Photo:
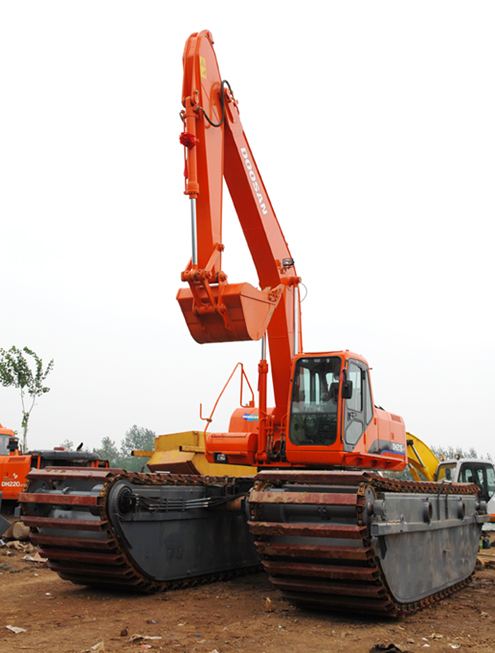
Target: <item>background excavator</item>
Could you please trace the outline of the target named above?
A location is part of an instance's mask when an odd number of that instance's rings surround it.
[[[364,357],[348,350],[310,353],[303,350],[299,288],[301,281],[241,124],[237,101],[229,83],[220,77],[210,31],[192,34],[185,44],[181,143],[185,152],[185,192],[190,201],[192,249],[177,298],[192,337],[200,343],[261,339],[261,359],[258,366],[258,399],[234,410],[227,433],[205,432],[203,442],[177,436],[181,454],[203,453],[216,474],[191,474],[190,460],[169,457],[169,473],[136,474],[114,469],[40,470],[30,474],[31,484],[22,497],[25,523],[36,529],[33,539],[61,577],[80,584],[152,591],[231,576],[263,566],[274,586],[296,605],[369,614],[397,616],[417,610],[465,585],[474,570],[485,506],[475,484],[403,481],[380,473],[404,470],[407,464],[407,438],[403,418],[375,406],[368,363]],[[222,185],[225,179],[258,275],[259,289],[247,283],[230,284],[222,267]],[[267,406],[269,375],[273,386],[274,406]]]
[[[4,427],[0,423],[0,503],[1,507],[0,522],[0,536],[9,537],[12,533],[11,527],[15,522],[18,510],[20,496],[27,486],[28,482],[28,475],[32,469],[39,469],[56,466],[65,467],[78,467],[82,466],[95,467],[108,467],[108,461],[100,460],[96,454],[84,451],[70,451],[60,447],[50,450],[37,450],[22,452],[19,448],[19,441],[14,431]]]

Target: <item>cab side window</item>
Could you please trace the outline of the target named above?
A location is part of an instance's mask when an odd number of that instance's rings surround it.
[[[459,477],[460,482],[467,483],[474,483],[474,471],[472,467],[466,464],[462,466]]]
[[[347,400],[347,405],[349,411],[362,412],[363,408],[362,383],[362,369],[353,363],[350,363],[348,368],[347,377],[352,382],[353,386],[352,397]]]
[[[495,493],[495,472],[494,467],[491,465],[486,467],[487,481],[487,488],[489,500],[493,497]]]
[[[363,378],[364,390],[363,395],[364,393],[365,425],[367,426],[370,422],[373,416],[373,409],[371,395],[371,391],[369,379],[369,372],[367,370],[363,374]]]
[[[365,427],[365,421],[363,395],[363,379],[365,376],[361,367],[352,361],[349,364],[347,372],[347,379],[353,382],[352,397],[346,400],[345,413],[345,439],[346,443],[353,446],[357,443],[364,431]]]
[[[482,499],[487,501],[492,497],[495,492],[495,473],[492,465],[485,463],[464,463],[461,467],[459,478],[460,482],[474,483],[480,487]]]

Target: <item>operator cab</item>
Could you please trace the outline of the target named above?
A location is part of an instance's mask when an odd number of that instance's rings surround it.
[[[480,495],[482,499],[488,502],[495,496],[495,473],[494,464],[489,461],[476,460],[469,460],[447,461],[439,464],[435,476],[435,481],[446,481],[466,483],[475,483],[480,489]]]
[[[344,445],[346,450],[352,450],[365,431],[373,415],[373,410],[367,365],[364,361],[355,359],[343,360],[340,356],[311,357],[299,358],[296,363],[292,397],[289,436],[293,443],[299,445],[330,445],[336,441],[338,433],[338,413],[340,384],[342,379],[342,402],[344,422]]]
[[[7,456],[12,453],[18,450],[18,439],[15,435],[15,432],[2,426],[0,423],[0,456]]]
[[[406,463],[405,428],[402,418],[374,406],[372,396],[368,365],[365,358],[347,351],[324,354],[303,354],[294,359],[286,448],[287,461],[292,464],[367,467],[385,469],[402,469]]]

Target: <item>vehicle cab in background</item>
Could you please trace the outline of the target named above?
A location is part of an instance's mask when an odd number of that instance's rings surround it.
[[[438,466],[435,476],[435,481],[459,482],[464,483],[475,483],[480,489],[480,495],[481,499],[487,502],[487,510],[489,517],[489,522],[484,525],[483,530],[495,530],[495,465],[490,461],[485,461],[478,459],[469,459],[464,458],[442,461]]]
[[[18,448],[17,443],[18,441],[13,430],[7,428],[0,424],[0,456],[8,456],[10,453]]]

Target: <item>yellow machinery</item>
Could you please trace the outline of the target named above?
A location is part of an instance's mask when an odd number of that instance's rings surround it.
[[[217,463],[209,463],[205,456],[205,446],[204,431],[187,431],[176,433],[160,435],[155,438],[155,446],[153,451],[137,450],[132,451],[133,456],[150,458],[147,465],[152,472],[166,471],[178,474],[197,474],[207,476],[220,476],[239,477],[254,476],[257,472],[257,468],[248,466]]]
[[[439,463],[438,459],[430,448],[421,440],[418,437],[406,432],[407,444],[408,469],[414,480],[418,481],[422,480],[435,481],[435,474]]]

